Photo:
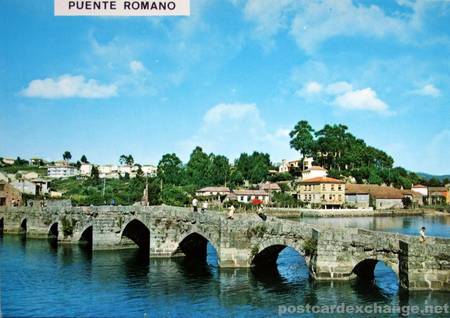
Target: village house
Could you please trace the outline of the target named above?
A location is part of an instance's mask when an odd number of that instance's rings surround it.
[[[205,187],[198,190],[197,189],[196,195],[199,196],[225,196],[231,193],[230,189],[227,187]]]
[[[422,185],[420,184],[416,184],[418,185],[413,185],[411,188],[411,190],[421,194],[422,196],[427,197],[428,195],[428,190],[427,186]]]
[[[45,164],[47,162],[41,158],[35,157],[34,157],[30,159],[30,164],[36,166],[41,166]]]
[[[360,187],[365,185],[353,184],[346,184],[345,187],[345,200],[346,204],[348,207],[359,208],[369,208],[370,204],[370,197],[368,189],[365,187]]]
[[[403,208],[403,199],[405,195],[402,190],[391,187],[371,184],[347,184],[346,187],[350,192],[362,194],[367,193],[369,194],[370,206],[376,209],[386,209]]]
[[[0,206],[4,206],[8,207],[13,206],[18,206],[23,204],[23,200],[22,193],[6,182],[2,181],[0,181]]]
[[[80,167],[80,175],[83,176],[90,177],[92,172],[93,165],[89,163],[82,163]]]
[[[449,198],[449,192],[447,188],[445,187],[429,187],[428,190],[428,204],[433,205],[438,205],[443,204],[450,203]]]
[[[118,179],[119,177],[118,168],[116,165],[112,165],[108,164],[110,165],[102,165],[98,166],[99,173],[99,177],[102,179]]]
[[[267,192],[270,194],[272,193],[281,192],[281,188],[280,187],[277,183],[266,182],[264,183],[259,184],[259,189]]]
[[[141,169],[142,169],[144,176],[149,177],[155,177],[157,174],[157,167],[152,165],[142,165]]]
[[[39,174],[33,171],[28,171],[20,170],[15,174],[19,174],[21,177],[21,179],[28,180],[30,180],[35,179],[39,177]]]
[[[326,177],[317,177],[312,179],[303,180],[298,183],[297,191],[299,200],[305,202],[311,207],[315,207],[329,209],[342,207],[345,201],[345,185],[343,181],[337,179]]]
[[[295,168],[300,168],[301,161],[299,160],[287,161],[289,160],[283,159],[282,162],[279,167],[279,173],[287,173],[291,170]]]
[[[316,178],[326,177],[327,175],[327,170],[319,166],[312,166],[307,169],[303,171],[302,172],[302,180],[306,180]]]
[[[260,190],[255,190],[243,189],[241,190],[235,190],[227,197],[230,201],[231,200],[235,198],[238,202],[245,203],[250,203],[254,200],[259,200],[263,202],[264,204],[268,204],[270,202],[269,195],[266,191]]]
[[[47,173],[48,177],[53,178],[66,178],[79,175],[79,170],[75,167],[67,165],[60,166],[54,165],[52,166],[48,166],[47,171]]]
[[[424,199],[423,195],[415,191],[406,189],[405,190],[401,190],[403,194],[404,198],[408,198],[411,200],[412,206],[412,207],[416,207],[424,205]]]

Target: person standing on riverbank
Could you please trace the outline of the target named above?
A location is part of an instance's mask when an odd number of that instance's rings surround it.
[[[425,242],[426,236],[425,237],[425,232],[426,228],[424,227],[422,227],[420,231],[420,242],[423,242],[421,243]]]
[[[201,212],[205,212],[208,208],[208,203],[209,202],[205,201],[202,203],[202,207]]]

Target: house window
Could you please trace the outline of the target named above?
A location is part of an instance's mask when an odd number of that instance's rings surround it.
[[[322,186],[322,191],[325,191],[326,189],[326,187],[324,183]]]
[[[0,184],[0,191],[4,191],[5,185],[4,184]]]
[[[342,186],[340,185],[338,185],[338,189],[339,191],[342,190]]]
[[[6,198],[2,197],[1,199],[0,197],[0,206],[2,206],[6,205]]]
[[[331,189],[333,192],[335,188],[333,183],[331,186]]]

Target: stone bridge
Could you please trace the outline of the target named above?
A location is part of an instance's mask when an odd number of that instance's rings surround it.
[[[379,260],[390,266],[398,276],[401,288],[412,290],[441,290],[450,291],[450,239],[430,237],[422,244],[417,237],[393,233],[379,232],[353,228],[341,228],[286,220],[270,217],[264,222],[256,214],[236,214],[235,220],[228,220],[223,212],[213,211],[195,214],[188,209],[165,206],[144,207],[138,206],[117,207],[113,206],[75,207],[43,208],[21,207],[0,209],[0,231],[7,233],[21,233],[31,238],[52,238],[59,243],[77,243],[84,242],[94,250],[103,250],[129,248],[137,246],[149,252],[149,257],[171,257],[180,256],[205,258],[208,241],[214,247],[217,253],[219,267],[275,266],[278,255],[284,247],[290,246],[304,256],[312,278],[319,280],[346,280],[358,277],[365,279],[373,279],[375,266]]]

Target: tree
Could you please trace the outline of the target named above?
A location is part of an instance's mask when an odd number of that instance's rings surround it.
[[[301,120],[296,124],[294,128],[289,134],[291,138],[290,143],[290,147],[300,152],[302,156],[302,163],[304,158],[304,157],[313,155],[313,152],[316,146],[313,134],[314,131],[307,121]]]
[[[99,179],[99,170],[97,166],[93,165],[92,167],[91,174],[91,179],[95,181],[98,181]]]
[[[126,164],[124,165],[132,166],[134,163],[134,159],[132,155],[131,154],[127,155],[122,154],[119,158],[119,163],[122,165]]]
[[[211,185],[217,186],[222,185],[226,185],[226,183],[230,181],[230,172],[231,170],[228,158],[222,155],[215,155],[211,154],[209,160],[210,158],[210,165],[208,173]]]
[[[86,164],[90,162],[88,161],[86,156],[83,154],[81,157],[80,162]]]
[[[157,173],[158,177],[166,184],[179,185],[183,182],[182,177],[183,173],[182,168],[182,163],[180,159],[173,152],[172,154],[167,154],[163,155],[162,159],[158,162]]]
[[[202,148],[197,146],[193,151],[190,156],[190,158],[186,166],[186,170],[187,178],[189,179],[189,183],[198,187],[202,187],[210,184],[209,176],[208,175],[210,164],[210,159],[207,154],[203,152]]]
[[[64,161],[69,161],[72,157],[71,153],[69,151],[65,151],[63,154],[63,156],[62,156]]]

